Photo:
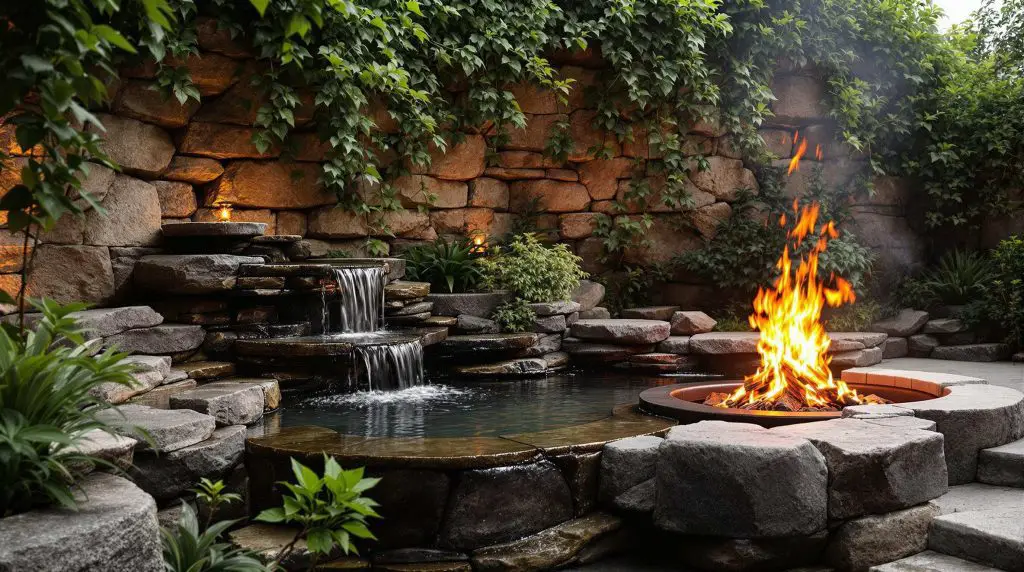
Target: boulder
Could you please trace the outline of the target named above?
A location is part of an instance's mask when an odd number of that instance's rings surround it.
[[[511,183],[509,187],[510,197],[510,209],[519,212],[527,212],[536,201],[536,208],[542,212],[551,212],[556,213],[582,211],[586,209],[590,202],[590,196],[584,186],[578,183],[558,181],[549,179],[518,181]]]
[[[70,246],[43,244],[35,248],[29,271],[27,290],[29,296],[39,298],[50,298],[60,303],[82,302],[101,304],[109,302],[114,292],[113,274],[108,249],[102,246]]]
[[[964,331],[965,327],[963,323],[960,319],[952,318],[940,318],[927,321],[921,331],[926,334],[952,334]]]
[[[826,524],[828,476],[824,457],[809,441],[747,424],[716,422],[700,422],[695,424],[673,427],[660,447],[656,473],[656,504],[653,515],[655,525],[664,530],[677,533],[749,538],[793,536],[813,534],[824,529]]]
[[[186,126],[191,117],[199,109],[199,102],[191,99],[183,103],[150,82],[142,81],[128,80],[122,82],[114,101],[113,110],[120,116],[128,117],[170,129],[180,128]]]
[[[621,521],[616,517],[602,513],[593,513],[584,517],[560,524],[531,536],[503,544],[483,548],[474,552],[472,558],[473,571],[538,570],[551,570],[571,562],[588,544],[619,529],[622,525]]]
[[[655,506],[656,484],[656,478],[651,478],[631,488],[612,499],[611,506],[615,509],[627,513],[650,516],[653,511]]]
[[[656,348],[657,352],[681,355],[684,355],[690,353],[690,336],[675,336],[673,335],[658,344]]]
[[[202,327],[197,325],[166,324],[147,328],[128,330],[105,339],[105,344],[109,346],[116,346],[119,350],[134,353],[164,355],[191,351],[197,349],[202,343],[205,338],[205,333]]]
[[[897,337],[908,337],[918,332],[929,321],[929,313],[910,309],[903,309],[894,317],[874,323],[871,327],[873,331],[884,333],[890,336]]]
[[[325,190],[323,184],[319,182],[322,167],[314,163],[293,163],[281,161],[253,161],[243,160],[230,163],[223,174],[207,191],[204,204],[210,206],[226,203],[239,207],[283,209],[302,209],[334,204],[338,200],[335,195]]]
[[[892,359],[905,357],[909,355],[909,346],[907,338],[897,337],[888,337],[883,344],[883,359]]]
[[[103,211],[93,209],[86,212],[84,238],[86,244],[110,246],[148,246],[157,243],[160,237],[161,213],[161,203],[157,188],[150,183],[124,175],[118,175],[101,203]]]
[[[105,134],[93,125],[87,126],[87,131],[98,135],[103,139],[102,146],[108,156],[126,172],[151,177],[155,177],[168,166],[175,152],[175,147],[167,133],[159,127],[129,118],[105,114],[96,114],[105,129]]]
[[[179,181],[196,185],[208,183],[223,175],[224,169],[218,161],[206,158],[175,155],[170,163],[160,174],[161,178],[171,181]]]
[[[139,455],[135,462],[134,467],[129,473],[136,484],[155,498],[162,501],[173,499],[192,489],[203,478],[217,480],[226,476],[228,472],[242,460],[245,442],[246,429],[242,424],[216,429],[208,440],[158,456],[152,453]]]
[[[935,421],[938,432],[944,436],[944,454],[951,485],[970,482],[975,479],[979,453],[983,449],[1000,446],[1024,437],[1024,395],[1014,389],[984,384],[966,384],[947,387],[949,394],[936,399],[899,404],[899,407],[911,410],[916,417]]]
[[[180,294],[205,294],[232,290],[234,287],[239,266],[243,264],[262,264],[262,258],[237,256],[224,254],[194,254],[192,255],[160,255],[142,256],[135,265],[134,280],[136,285],[153,291]]]
[[[600,307],[596,307],[589,310],[581,310],[579,313],[578,319],[611,319],[611,312],[606,308]]]
[[[775,433],[807,439],[824,455],[829,474],[828,497],[829,519],[839,520],[904,509],[926,502],[945,493],[947,489],[947,475],[943,452],[943,437],[936,432],[877,425],[854,419],[834,420],[794,425],[772,429]]]
[[[545,353],[542,357],[549,371],[566,367],[570,365],[571,359],[568,353],[559,351],[555,352]]]
[[[606,320],[579,320],[571,326],[571,331],[573,336],[581,339],[601,341],[624,345],[653,344],[667,339],[670,334],[670,324],[664,321],[646,320],[610,319]]]
[[[219,426],[248,425],[262,418],[264,407],[264,389],[256,384],[232,382],[214,382],[205,384],[195,389],[183,392],[170,397],[169,404],[172,409],[189,409],[214,416]]]
[[[573,518],[573,505],[569,488],[557,467],[546,460],[535,463],[508,467],[464,471],[451,496],[448,513],[440,532],[441,546],[461,550],[471,550],[530,535]]]
[[[1006,344],[994,343],[974,344],[936,347],[931,353],[930,357],[937,359],[976,362],[992,362],[1006,359],[1009,355],[1009,348]]]
[[[549,354],[560,351],[562,347],[562,333],[555,334],[537,335],[534,344],[527,348],[523,349],[519,355],[523,357],[543,357]]]
[[[571,299],[580,304],[579,311],[583,312],[592,310],[599,305],[604,298],[605,294],[605,285],[588,280],[581,280],[571,295]]]
[[[756,332],[710,332],[691,336],[689,345],[692,353],[717,355],[726,354],[753,354],[757,352],[757,344],[760,338],[760,334]]]
[[[491,333],[495,334],[499,333],[500,329],[497,323],[492,320],[478,317],[467,314],[462,314],[457,317],[458,322],[455,329],[465,333]]]
[[[553,333],[566,331],[567,325],[565,315],[557,314],[555,315],[539,317],[534,320],[534,331],[540,333]]]
[[[119,433],[137,440],[139,450],[166,453],[187,447],[208,439],[214,432],[216,423],[213,417],[189,410],[171,410],[157,409],[140,405],[124,405],[98,412],[97,416],[100,420],[110,424],[116,428]]]
[[[929,334],[912,335],[907,339],[908,343],[908,355],[911,357],[930,357],[933,352],[939,345],[938,339]]]
[[[164,570],[156,506],[153,499],[128,480],[106,473],[93,473],[80,481],[80,490],[77,495],[78,510],[55,508],[40,509],[0,519],[0,569],[14,571],[51,572],[160,572]]]
[[[639,436],[610,442],[604,445],[602,451],[599,487],[599,499],[606,504],[638,485],[654,478],[659,448],[664,439],[654,436]]]
[[[690,336],[690,335],[706,333],[712,331],[717,323],[715,320],[703,312],[697,311],[679,311],[673,313],[670,319],[672,335]]]

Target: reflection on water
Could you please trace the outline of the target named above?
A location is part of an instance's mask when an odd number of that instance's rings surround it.
[[[282,426],[313,425],[331,428],[342,433],[370,436],[420,436],[443,437],[486,436],[537,431],[592,421],[606,417],[615,405],[637,402],[637,395],[646,388],[681,382],[680,378],[664,378],[606,373],[584,373],[552,376],[545,378],[513,381],[482,379],[465,382],[449,381],[442,385],[430,385],[389,392],[378,391],[339,395],[320,395],[287,402],[281,416]],[[700,377],[685,381],[699,381]]]

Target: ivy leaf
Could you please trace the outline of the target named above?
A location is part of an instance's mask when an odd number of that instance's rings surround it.
[[[93,27],[93,31],[96,35],[110,43],[115,45],[123,50],[133,54],[137,53],[137,51],[119,32],[107,25],[98,25]]]
[[[419,16],[423,16],[421,11],[419,2],[415,0],[408,0],[406,3],[406,7],[407,11],[411,12]]]
[[[39,73],[53,71],[54,68],[51,62],[41,57],[31,54],[25,54],[20,57],[23,66],[35,73]]]

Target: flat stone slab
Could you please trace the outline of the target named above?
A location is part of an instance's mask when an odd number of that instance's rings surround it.
[[[562,342],[562,349],[574,357],[598,360],[603,362],[626,361],[633,355],[650,353],[655,349],[655,344],[635,345],[631,346],[589,342],[573,338],[565,338]]]
[[[910,309],[904,309],[897,315],[891,318],[879,321],[871,325],[871,329],[876,332],[884,333],[890,336],[899,337],[907,337],[917,333],[929,320],[929,313]]]
[[[753,354],[757,352],[757,344],[760,338],[760,334],[756,332],[711,332],[694,335],[690,337],[689,349],[692,353],[717,355],[728,354]]]
[[[1022,507],[1018,506],[996,510],[959,512],[940,516],[934,520],[930,529],[928,547],[933,550],[1006,570],[1024,570],[1024,519],[1022,519]]]
[[[677,354],[678,355],[685,355],[690,353],[690,336],[671,336],[663,341],[658,343],[656,350],[657,352]]]
[[[240,239],[257,237],[265,234],[267,223],[245,222],[227,222],[194,222],[164,223],[161,228],[163,235],[170,238],[183,237],[231,237]]]
[[[176,498],[195,486],[201,478],[216,480],[223,478],[231,468],[241,462],[245,444],[246,428],[242,424],[216,429],[210,438],[198,443],[163,455],[143,454],[137,458],[130,474],[136,484],[159,500],[167,500]]]
[[[224,254],[195,254],[191,255],[154,255],[144,256],[136,262],[133,272],[133,280],[139,287],[153,291],[181,294],[205,294],[232,290],[235,286],[239,269],[243,264],[262,265],[262,258],[239,256]]]
[[[656,473],[656,503],[653,515],[655,525],[669,532],[743,538],[757,538],[808,535],[824,529],[827,521],[828,473],[824,456],[807,440],[771,431],[749,424],[704,421],[695,424],[673,427],[660,447]]]
[[[262,387],[256,384],[232,382],[213,382],[171,396],[169,400],[170,409],[189,409],[213,416],[219,426],[248,425],[262,418],[264,410],[264,392]]]
[[[1018,487],[1024,487],[1024,438],[998,447],[981,450],[979,454],[977,481],[984,483],[994,485]]]
[[[162,378],[166,378],[170,374],[172,359],[167,356],[137,355],[133,355],[123,358],[122,363],[132,364],[137,372],[157,372]]]
[[[138,443],[137,440],[120,435],[108,433],[99,429],[94,429],[85,433],[77,444],[72,448],[75,452],[104,460],[124,470],[131,466],[134,454],[134,450]]]
[[[989,485],[980,483],[969,483],[964,485],[952,486],[946,494],[928,503],[938,508],[941,514],[950,514],[956,512],[995,510],[1011,507],[1024,507],[1024,489]]]
[[[200,347],[205,339],[205,330],[199,325],[163,324],[158,326],[147,328],[128,330],[105,339],[106,345],[116,347],[121,351],[132,353],[151,354],[172,354],[191,351]]]
[[[525,349],[533,345],[538,337],[533,333],[518,333],[516,334],[485,334],[449,336],[437,345],[443,351],[454,353],[467,353],[479,351],[499,351]]]
[[[539,316],[568,315],[580,311],[581,307],[579,303],[572,301],[557,301],[553,302],[531,303],[527,305]]]
[[[486,364],[455,366],[454,371],[457,375],[471,376],[522,376],[543,375],[547,370],[547,364],[545,360],[540,358],[524,358],[522,359],[509,360]]]
[[[669,338],[671,326],[668,322],[652,320],[630,320],[626,319],[586,320],[581,319],[574,323],[570,329],[572,336],[581,339],[627,345],[654,344]]]
[[[81,492],[78,497],[80,504],[77,511],[57,508],[40,509],[0,519],[0,569],[13,571],[54,572],[102,571],[107,572],[160,572],[164,570],[155,501],[129,480],[105,473],[94,473],[80,480]]]
[[[888,337],[886,334],[874,332],[830,332],[827,334],[832,341],[834,346],[838,342],[849,342],[858,343],[867,348],[877,347],[883,344]]]
[[[921,505],[912,508],[854,519],[845,522],[831,533],[825,553],[825,562],[838,570],[866,570],[872,566],[883,564],[916,554],[927,549],[929,525],[939,512],[934,506]]]
[[[433,315],[455,316],[466,314],[484,318],[489,317],[498,306],[512,297],[510,293],[504,292],[451,294],[447,293],[429,293],[429,284],[427,292],[418,291],[419,296],[426,296],[428,300],[434,303]]]
[[[187,377],[200,381],[211,380],[233,375],[235,371],[235,364],[231,362],[211,361],[198,361],[179,364],[178,368],[184,372]]]
[[[869,367],[865,368],[852,368],[842,372],[842,380],[848,383],[866,383],[872,385],[888,386],[911,389],[928,392],[937,395],[941,394],[943,388],[961,385],[987,384],[987,380],[977,377],[946,373],[888,369],[882,368]]]
[[[160,325],[163,321],[163,316],[148,306],[127,306],[126,307],[91,309],[72,313],[70,316],[78,321],[79,326],[86,330],[88,338],[107,337],[135,328],[145,328]]]
[[[842,520],[870,514],[884,513],[909,508],[940,496],[947,491],[947,474],[943,454],[943,437],[937,432],[878,425],[855,419],[837,419],[827,421],[799,424],[771,429],[775,433],[808,439],[824,456],[829,472],[828,497],[828,511],[830,520]]]
[[[1001,446],[1024,437],[1024,394],[1012,389],[998,386],[978,384],[948,386],[949,394],[932,400],[897,404],[898,406],[913,411],[915,416],[936,422],[938,432],[943,433],[945,454],[950,484],[962,484],[975,480],[979,453],[983,449]]]
[[[651,306],[647,307],[626,308],[621,311],[621,317],[625,319],[637,319],[652,320],[669,321],[674,313],[680,310],[680,306]]]
[[[474,552],[472,558],[473,570],[488,572],[492,571],[523,570],[552,570],[570,562],[590,543],[619,529],[623,525],[619,518],[603,513],[592,514],[560,524],[531,536],[500,545],[486,547]]]
[[[189,410],[169,410],[157,409],[139,405],[123,405],[99,412],[97,417],[115,427],[123,435],[136,439],[140,450],[152,450],[162,453],[171,452],[204,441],[212,435],[216,425],[215,419],[211,416]]]
[[[423,282],[416,282],[396,280],[386,285],[384,291],[386,300],[410,300],[424,298],[430,293],[430,284]]]
[[[869,572],[1003,572],[995,568],[929,550],[900,560],[872,567]]]
[[[958,361],[983,362],[992,362],[1006,359],[1010,354],[1009,348],[1006,344],[990,343],[988,344],[975,344],[948,346],[940,346],[933,349],[930,355],[931,359],[938,359]]]
[[[875,365],[881,362],[883,358],[883,348],[873,347],[871,348],[859,349],[851,351],[846,351],[832,354],[832,359],[829,365],[834,369],[845,369],[853,367],[862,367]]]
[[[326,338],[322,336],[301,336],[297,337],[245,340],[238,340],[234,342],[234,349],[241,356],[252,356],[275,357],[282,356],[305,357],[324,357],[346,355],[354,351],[355,345],[354,340],[347,338]]]

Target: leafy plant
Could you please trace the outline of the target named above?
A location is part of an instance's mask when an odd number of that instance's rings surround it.
[[[300,527],[292,541],[282,549],[275,560],[277,564],[283,562],[294,549],[298,540],[305,540],[312,555],[328,555],[338,546],[346,554],[359,552],[351,539],[376,539],[366,526],[367,518],[380,518],[374,509],[379,504],[362,494],[376,486],[380,479],[374,478],[364,478],[364,468],[343,470],[333,458],[325,454],[323,477],[292,458],[291,465],[296,483],[280,482],[290,493],[284,495],[283,507],[264,510],[255,519],[262,522],[296,524]]]
[[[884,310],[881,304],[872,299],[858,299],[855,303],[836,308],[830,308],[825,317],[826,327],[829,331],[844,332],[855,332],[864,331],[883,316]]]
[[[946,253],[936,267],[925,272],[920,279],[922,287],[930,299],[946,305],[963,305],[979,299],[990,282],[997,276],[991,261],[981,253],[957,250]]]
[[[238,521],[222,521],[205,527],[201,530],[195,513],[188,503],[183,503],[181,515],[173,528],[161,528],[164,568],[165,572],[270,572],[274,568],[268,568],[252,552],[232,547],[229,543],[221,542],[220,537]]]
[[[42,300],[33,304],[42,313],[33,330],[20,330],[7,322],[0,327],[0,518],[53,503],[73,509],[76,505],[72,487],[84,468],[96,464],[111,466],[107,462],[80,453],[78,447],[86,433],[95,430],[113,432],[112,427],[97,418],[96,413],[110,406],[95,396],[97,390],[106,384],[130,385],[132,366],[121,362],[126,355],[109,349],[94,355],[95,346],[85,344],[81,329],[70,314],[85,308],[83,304],[60,305],[52,301]]]
[[[989,286],[984,299],[984,306],[989,319],[1000,325],[1007,334],[1007,340],[1018,347],[1024,346],[1024,237],[1016,235],[1002,241],[991,253],[996,275]]]
[[[491,315],[491,319],[497,322],[502,332],[516,333],[533,331],[536,314],[527,301],[519,298],[515,298],[511,300],[503,303],[496,308]]]
[[[580,268],[581,258],[573,254],[565,244],[559,244],[549,247],[541,244],[534,234],[515,235],[506,247],[494,247],[491,256],[480,260],[480,265],[483,276],[482,285],[488,288],[510,290],[527,302],[544,302],[568,300],[581,279],[589,275]]]
[[[476,247],[469,238],[447,241],[441,237],[431,243],[413,247],[407,250],[403,255],[407,262],[406,273],[411,280],[429,282],[434,292],[460,293],[473,291],[479,287],[483,278],[479,256],[475,253]]]
[[[203,528],[209,528],[213,517],[221,506],[243,501],[242,496],[236,493],[225,493],[226,486],[221,480],[211,481],[204,477],[193,491],[196,495],[197,500],[205,505],[207,513],[206,522]]]

